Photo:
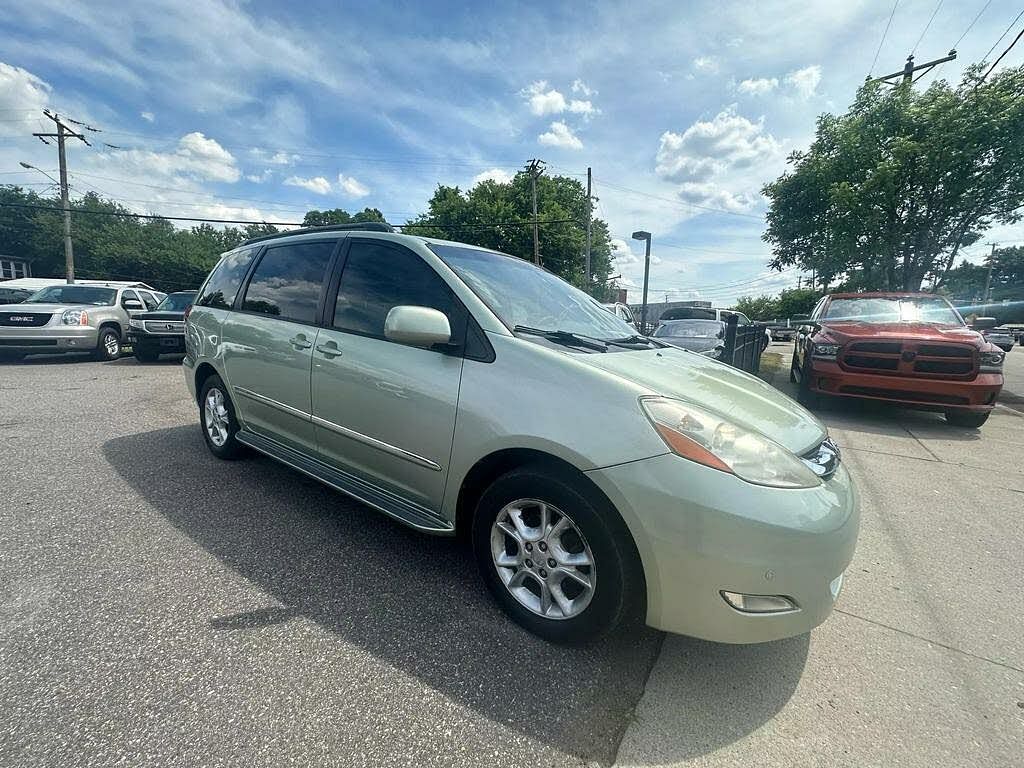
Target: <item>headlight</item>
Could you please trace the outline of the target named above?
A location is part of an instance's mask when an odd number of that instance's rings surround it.
[[[980,356],[980,372],[1001,372],[1005,357],[1005,353],[1001,351],[991,351],[989,352],[982,352]]]
[[[813,471],[791,452],[767,438],[738,426],[711,412],[682,401],[658,397],[641,398],[640,403],[656,430],[671,450],[678,455],[712,468],[733,474],[750,483],[780,488],[807,488],[819,485],[820,481]]]
[[[144,328],[143,321],[139,320],[133,318],[129,320],[130,327],[140,330]]]
[[[61,320],[64,325],[88,325],[88,313],[84,310],[67,310],[62,313]]]
[[[814,343],[812,350],[812,356],[816,358],[827,359],[834,359],[837,357],[840,347],[838,344],[822,344]]]

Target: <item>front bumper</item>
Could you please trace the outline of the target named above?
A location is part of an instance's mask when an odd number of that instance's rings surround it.
[[[811,489],[777,489],[754,485],[728,474],[667,454],[649,459],[587,472],[622,513],[640,552],[647,584],[647,623],[658,629],[725,643],[757,643],[803,634],[818,626],[830,613],[842,583],[840,578],[853,557],[859,526],[858,497],[843,465],[826,483]],[[781,613],[750,614],[731,607],[722,596],[722,591],[754,595],[781,595],[796,604],[797,610]]]
[[[37,328],[14,328],[6,327],[0,328],[0,349],[25,353],[51,354],[60,352],[91,351],[96,348],[98,331],[95,327],[84,326],[48,325]]]
[[[127,337],[128,343],[135,347],[141,347],[168,353],[185,351],[185,345],[184,334],[153,334],[131,328]]]
[[[991,410],[1003,385],[1003,375],[998,373],[980,373],[972,380],[932,379],[906,376],[857,373],[843,370],[837,362],[813,359],[810,386],[811,391],[822,394],[888,401],[920,408],[952,408],[983,412]]]

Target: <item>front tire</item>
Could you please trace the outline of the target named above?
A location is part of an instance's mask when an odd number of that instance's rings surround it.
[[[629,531],[612,506],[583,488],[582,483],[563,473],[552,472],[541,466],[526,466],[501,476],[485,491],[477,506],[472,533],[473,548],[484,582],[503,610],[524,628],[553,643],[583,644],[638,618],[645,592],[642,568]]]
[[[239,427],[233,404],[221,379],[216,375],[211,375],[204,381],[199,399],[201,427],[206,444],[213,455],[224,460],[233,460],[239,457],[243,448],[236,438]]]
[[[957,426],[971,428],[980,428],[989,418],[991,412],[980,412],[964,411],[956,409],[950,409],[945,411],[945,418],[948,423]]]
[[[101,361],[110,361],[118,359],[121,353],[121,340],[119,332],[114,328],[110,326],[104,326],[99,329],[97,342],[97,346],[93,353],[94,359]]]

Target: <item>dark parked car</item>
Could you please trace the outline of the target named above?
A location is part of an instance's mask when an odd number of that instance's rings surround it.
[[[718,320],[691,319],[693,320],[670,320],[661,324],[655,331],[653,335],[661,341],[676,347],[699,353],[714,359],[720,359],[724,351],[725,339],[725,323]]]
[[[138,314],[131,319],[128,340],[133,348],[135,357],[142,362],[150,362],[156,360],[160,354],[185,353],[184,326],[185,312],[192,305],[197,291],[182,291],[168,294],[154,310]]]
[[[981,331],[986,341],[990,342],[998,347],[1004,352],[1010,352],[1014,345],[1015,341],[1015,337],[1011,331],[1005,328],[994,328],[992,329],[986,329]]]

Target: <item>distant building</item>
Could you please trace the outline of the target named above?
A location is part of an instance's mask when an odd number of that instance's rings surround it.
[[[0,254],[0,280],[31,277],[31,271],[30,262],[26,259]]]
[[[699,300],[690,300],[686,301],[663,302],[655,303],[648,303],[647,308],[647,323],[657,323],[664,312],[670,309],[686,307],[692,307],[711,308],[713,304],[709,301]],[[631,310],[638,319],[641,314],[642,304],[637,303],[628,304]]]

